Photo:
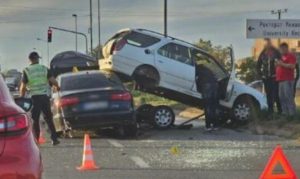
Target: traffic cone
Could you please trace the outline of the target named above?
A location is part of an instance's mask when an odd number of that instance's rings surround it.
[[[38,140],[38,144],[45,144],[46,142],[46,138],[44,136],[44,132],[42,131],[41,130],[40,135]]]
[[[95,165],[94,159],[93,157],[93,153],[92,151],[90,138],[88,134],[85,134],[84,141],[84,147],[83,154],[82,165],[79,167],[77,167],[77,170],[82,171],[91,170],[95,170],[99,169],[99,167]]]

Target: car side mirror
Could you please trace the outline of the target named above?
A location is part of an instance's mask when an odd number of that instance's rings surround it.
[[[148,55],[152,53],[152,51],[148,49],[145,49],[145,54],[149,54]]]
[[[28,98],[15,98],[15,103],[20,107],[26,112],[29,112],[31,110],[33,103],[32,105],[32,100]]]

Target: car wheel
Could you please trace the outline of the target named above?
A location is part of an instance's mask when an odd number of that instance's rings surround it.
[[[133,79],[136,83],[136,89],[141,90],[149,88],[154,88],[158,86],[159,82],[159,76],[158,72],[154,69],[150,67],[139,67],[135,72],[133,76]]]
[[[234,105],[232,109],[232,118],[234,123],[243,124],[247,124],[247,123],[255,118],[257,114],[257,106],[253,100],[249,97],[244,97],[242,98],[237,100]]]
[[[161,129],[165,129],[171,127],[174,123],[175,119],[175,115],[173,111],[170,107],[161,105],[163,106],[158,106],[154,108],[152,116],[153,118],[153,122],[156,128]]]
[[[144,104],[142,105],[141,106],[137,108],[136,113],[136,118],[138,122],[149,121],[151,120],[151,112],[152,112],[154,108],[155,107],[150,104]]]

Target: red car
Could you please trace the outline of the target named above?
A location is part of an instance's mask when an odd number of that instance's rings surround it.
[[[20,179],[40,179],[42,174],[42,163],[40,151],[32,132],[31,125],[31,121],[25,111],[29,111],[31,107],[31,101],[27,99],[17,99],[15,103],[1,75],[0,76],[0,179],[9,179],[13,178]]]

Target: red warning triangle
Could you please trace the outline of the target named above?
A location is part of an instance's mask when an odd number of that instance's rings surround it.
[[[280,145],[278,145],[275,149],[264,170],[260,177],[260,179],[298,179],[295,173],[285,155]],[[275,168],[277,164],[281,165],[282,169],[283,169],[284,173],[280,174],[275,174],[273,173]]]

